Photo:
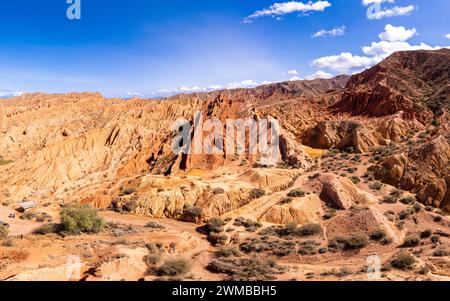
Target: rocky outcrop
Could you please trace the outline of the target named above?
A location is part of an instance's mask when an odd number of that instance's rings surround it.
[[[376,146],[383,144],[386,144],[385,140],[376,132],[368,128],[360,122],[352,121],[328,121],[324,122],[321,122],[306,132],[302,140],[303,144],[314,148],[325,149],[335,148],[343,150],[351,147],[358,152],[365,152]]]
[[[340,178],[335,175],[329,174],[325,174],[320,177],[320,181],[322,185],[322,191],[320,197],[323,201],[329,204],[338,209],[348,209],[352,207],[354,203],[354,198],[357,191],[355,187],[352,182],[348,179],[344,178]]]
[[[301,198],[297,198],[293,199],[291,203],[281,204],[276,205],[267,210],[260,219],[260,221],[271,223],[284,225],[290,223],[295,223],[301,225],[311,223],[319,223],[322,218],[323,213],[321,202],[317,195],[311,195]]]
[[[448,208],[447,194],[448,188],[449,167],[450,157],[450,146],[447,140],[444,136],[439,136],[433,140],[422,145],[412,147],[407,154],[388,156],[369,168],[374,172],[375,177],[383,182],[412,192],[416,194],[419,201],[424,204],[436,207]]]

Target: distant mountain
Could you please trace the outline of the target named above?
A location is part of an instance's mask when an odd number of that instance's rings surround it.
[[[351,77],[341,98],[331,109],[333,113],[349,113],[353,115],[362,115],[373,117],[391,115],[403,110],[406,117],[411,118],[415,117],[421,120],[431,119],[435,115],[441,115],[442,112],[450,107],[450,49],[442,49],[435,51],[408,51],[395,53],[377,65],[361,73]]]

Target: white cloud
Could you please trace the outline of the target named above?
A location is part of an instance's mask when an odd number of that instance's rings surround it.
[[[353,53],[345,52],[338,55],[327,56],[317,59],[313,61],[313,66],[317,68],[327,68],[336,72],[345,73],[349,72],[351,69],[360,68],[367,68],[379,62],[371,58],[363,56],[358,56],[351,54]]]
[[[8,90],[0,90],[0,98],[4,98],[15,97],[19,96],[25,93],[25,92],[14,91]]]
[[[363,0],[363,2],[362,2],[364,6],[367,6],[373,4],[380,4],[385,2],[390,3],[395,3],[395,0]]]
[[[346,27],[344,26],[339,26],[341,27],[336,27],[330,30],[327,30],[323,29],[319,31],[312,35],[312,37],[316,38],[319,37],[330,37],[343,36],[345,33]]]
[[[320,70],[315,73],[304,78],[307,80],[320,79],[329,79],[333,77],[333,75],[329,73]]]
[[[447,34],[444,36],[448,39],[450,39],[450,33],[448,34]]]
[[[385,27],[385,31],[379,34],[379,36],[380,40],[384,41],[395,42],[399,41],[402,42],[407,40],[417,34],[417,32],[416,28],[408,29],[402,26],[397,27],[390,25],[392,24],[387,24]]]
[[[326,8],[331,6],[331,3],[327,1],[318,1],[314,2],[310,1],[306,3],[295,1],[289,1],[291,2],[276,3],[269,7],[265,9],[255,12],[244,19],[244,23],[251,23],[252,19],[265,16],[270,16],[278,18],[283,15],[298,12],[302,13],[306,13],[312,11],[324,11]]]
[[[398,51],[426,50],[437,50],[443,48],[439,46],[433,47],[428,45],[424,43],[420,43],[419,45],[412,45],[407,42],[395,42],[381,41],[379,42],[373,42],[370,46],[366,46],[362,48],[364,53],[370,56],[377,57],[379,61]]]
[[[361,48],[365,56],[354,55],[349,52],[344,52],[338,55],[325,56],[314,60],[312,64],[313,66],[321,69],[326,68],[333,71],[343,73],[353,73],[370,67],[380,62],[395,52],[400,51],[425,50],[437,50],[443,48],[439,46],[434,47],[423,43],[416,45],[412,45],[405,41],[417,33],[415,29],[406,29],[403,27],[395,27],[387,25],[384,32],[379,35],[381,41],[376,42],[372,42],[370,46],[365,46]]]
[[[303,79],[298,76],[295,76],[291,78],[290,77],[289,81],[298,81]]]
[[[299,74],[297,70],[293,69],[291,70],[289,70],[288,73],[290,75],[298,75]]]
[[[417,8],[416,7],[412,5],[408,5],[410,6],[401,7],[397,6],[391,8],[381,9],[379,10],[375,9],[374,11],[368,12],[367,16],[368,16],[369,19],[380,19],[397,16],[403,16],[408,15],[413,11]]]

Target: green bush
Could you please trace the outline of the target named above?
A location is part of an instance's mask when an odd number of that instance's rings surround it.
[[[446,249],[443,247],[441,247],[437,249],[433,252],[433,256],[436,257],[442,257],[449,256],[450,254],[450,252]]]
[[[165,229],[165,226],[153,221],[148,222],[145,226],[146,228],[157,229],[162,230],[160,229]]]
[[[386,232],[382,229],[377,229],[379,230],[376,230],[369,235],[370,239],[375,241],[379,241],[386,237],[387,236]]]
[[[136,191],[136,189],[134,188],[126,188],[122,190],[121,195],[124,196],[131,195],[135,193]]]
[[[57,224],[45,224],[33,230],[33,234],[36,235],[45,235],[55,233],[59,233],[61,230],[61,225]]]
[[[290,197],[284,197],[286,198],[282,198],[279,203],[281,205],[289,204],[293,202],[293,199]]]
[[[219,218],[213,218],[209,219],[206,225],[206,230],[210,233],[212,232],[219,233],[224,231],[224,227],[223,229],[224,224],[225,224],[223,220]]]
[[[404,197],[400,199],[400,202],[406,205],[411,205],[415,203],[416,202],[416,198],[413,196],[406,196],[408,197]]]
[[[266,194],[265,190],[258,188],[253,189],[250,193],[250,198],[253,199],[258,199],[266,195]]]
[[[337,237],[329,241],[329,248],[333,250],[333,249],[354,250],[361,249],[365,247],[369,244],[369,240],[367,236],[363,234],[354,234],[354,235],[347,237]]]
[[[420,238],[419,236],[415,234],[411,234],[411,235],[406,236],[402,246],[405,247],[413,247],[418,246],[420,242]]]
[[[222,188],[215,188],[213,192],[216,196],[217,195],[224,194],[225,192],[226,191]]]
[[[186,205],[183,210],[183,213],[181,219],[184,221],[196,223],[200,222],[203,216],[203,210],[202,208],[189,205]]]
[[[416,263],[416,259],[411,254],[404,252],[405,253],[401,253],[394,258],[391,262],[391,266],[397,269],[403,270],[407,270],[412,269],[415,263]]]
[[[7,238],[9,234],[9,231],[7,227],[2,225],[0,225],[0,238]]]
[[[191,267],[191,266],[190,262],[184,259],[173,259],[175,260],[170,260],[165,262],[159,269],[159,273],[164,276],[181,276],[186,274],[190,271]]]
[[[236,248],[230,247],[222,247],[216,252],[216,256],[221,257],[226,257],[224,258],[233,257],[238,257],[242,254]]]
[[[60,211],[61,218],[61,222],[62,230],[66,232],[71,234],[92,233],[97,233],[101,231],[104,226],[104,222],[102,218],[98,216],[97,211],[91,207],[86,205],[84,206],[73,206],[65,207]]]
[[[303,197],[307,194],[305,192],[300,189],[297,189],[290,191],[287,196],[293,198]]]
[[[427,230],[422,231],[420,235],[421,238],[423,239],[430,238],[432,235],[432,231],[431,229],[427,229]]]
[[[220,260],[214,260],[210,262],[208,266],[208,270],[214,273],[226,274],[230,276],[234,281],[262,281],[273,280],[275,279],[274,275],[278,273],[280,268],[274,261],[270,260],[261,260],[257,258],[229,259],[224,258]]]
[[[322,227],[318,224],[314,224],[310,223],[312,224],[307,224],[298,228],[295,232],[301,236],[310,236],[317,235],[321,233],[322,233]]]

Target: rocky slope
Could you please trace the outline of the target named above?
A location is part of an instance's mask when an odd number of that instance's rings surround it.
[[[446,280],[450,275],[450,221],[446,215],[450,210],[450,183],[449,86],[450,56],[448,50],[396,53],[378,65],[352,77],[342,76],[327,80],[285,82],[253,88],[178,95],[162,100],[132,99],[107,99],[96,93],[51,94],[28,94],[0,101],[0,220],[10,223],[10,238],[0,238],[0,279],[21,280],[64,280],[65,256],[75,254],[83,259],[82,275],[74,280],[155,280],[160,263],[154,261],[185,257],[192,262],[192,272],[185,279],[215,280],[238,279],[326,279],[366,280],[367,257],[377,253],[385,269],[383,279]],[[188,154],[172,152],[172,143],[179,130],[177,121],[195,124],[195,112],[201,112],[204,119],[216,119],[224,124],[227,119],[256,120],[273,117],[280,123],[280,141],[275,162],[261,164],[261,154]],[[98,234],[64,237],[53,234],[38,236],[31,234],[36,227],[60,221],[60,209],[69,203],[79,203],[97,208],[109,225]],[[404,270],[388,265],[405,252],[414,255],[414,265]],[[37,207],[23,214],[16,210],[22,200],[36,201]],[[254,259],[254,252],[261,258],[275,259],[279,264],[275,272],[272,264]],[[215,228],[210,234],[204,224],[214,217]],[[248,271],[262,270],[262,275],[249,275]]]

